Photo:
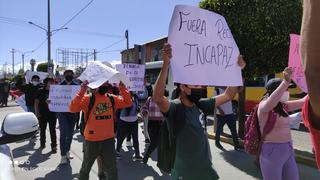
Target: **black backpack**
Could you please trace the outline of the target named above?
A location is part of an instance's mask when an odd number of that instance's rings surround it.
[[[180,130],[184,127],[185,123],[185,108],[184,106],[179,99],[175,99],[173,102],[176,106],[176,110],[175,115],[173,120],[172,120],[170,124],[169,121],[164,121],[161,127],[159,137],[158,154],[157,161],[158,159],[157,165],[161,171],[167,173],[167,174],[171,173],[171,171],[174,165],[176,149],[176,137]]]
[[[89,105],[88,106],[88,110],[86,116],[86,118],[83,117],[85,116],[84,112],[82,112],[80,124],[79,126],[81,135],[84,136],[84,132],[86,125],[87,120],[89,119],[90,113],[94,105],[95,101],[95,96],[93,93],[90,97]],[[113,112],[115,112],[114,104],[115,106],[115,104],[113,96],[109,94],[107,94],[107,95],[111,102],[112,106]]]

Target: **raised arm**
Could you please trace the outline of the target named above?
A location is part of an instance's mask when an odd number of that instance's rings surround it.
[[[306,97],[297,100],[294,100],[286,102],[286,103],[288,107],[288,111],[290,112],[298,110],[302,108],[307,98],[305,98],[308,96],[304,96]]]
[[[227,88],[224,93],[219,95],[215,97],[215,108],[216,108],[225,103],[232,100],[237,93],[238,93],[240,89],[241,91],[241,87],[227,87]],[[246,64],[244,60],[242,55],[239,55],[238,60],[238,64],[241,69],[241,70],[245,68]]]
[[[155,84],[155,86],[153,94],[153,99],[163,113],[167,113],[168,112],[170,107],[170,103],[168,99],[164,96],[165,87],[166,85],[166,81],[169,69],[170,61],[170,60],[172,56],[172,50],[170,45],[169,44],[165,44],[162,51],[163,53],[163,65],[157,80]]]
[[[70,104],[69,107],[70,112],[79,112],[85,109],[85,107],[88,107],[90,97],[86,98],[85,96],[88,86],[87,88],[88,83],[86,80],[81,86],[81,88],[79,92],[77,94],[73,99]]]
[[[268,98],[260,103],[259,108],[262,112],[268,112],[275,108],[280,101],[281,97],[288,88],[290,84],[291,80],[292,72],[291,68],[285,68],[285,70],[283,72],[285,78],[281,84],[277,88]]]
[[[122,96],[113,96],[115,101],[115,108],[117,109],[121,109],[126,108],[132,106],[132,98],[130,93],[123,83],[121,82],[119,83],[119,87],[120,95]]]
[[[301,58],[305,73],[310,101],[311,107],[316,111],[313,111],[314,115],[320,120],[320,90],[319,86],[320,82],[319,74],[320,68],[320,44],[319,46],[320,38],[320,0],[304,0],[303,8],[304,6],[301,33]]]

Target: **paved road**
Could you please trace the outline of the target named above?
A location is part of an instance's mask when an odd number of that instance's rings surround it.
[[[82,162],[82,139],[79,133],[75,133],[71,153],[76,157],[69,163],[71,165],[59,166],[60,156],[58,150],[58,154],[50,154],[50,148],[44,149],[43,151],[39,150],[39,139],[35,142],[27,140],[22,142],[14,143],[10,145],[15,160],[18,164],[15,168],[17,180],[27,180],[31,179],[42,180],[70,180],[77,176]],[[261,179],[261,175],[258,168],[253,163],[253,159],[243,152],[235,152],[229,144],[223,144],[227,151],[221,151],[215,148],[213,140],[210,140],[211,151],[213,156],[213,163],[222,180],[241,179],[246,180]],[[155,155],[150,159],[147,165],[132,161],[132,157],[134,152],[132,148],[123,147],[122,159],[118,161],[118,171],[120,180],[170,180],[169,176],[162,174],[156,166]],[[303,165],[299,165],[299,171],[302,180],[320,180],[320,173],[315,169]],[[9,108],[0,108],[0,118],[4,118],[7,113],[22,112],[21,108],[11,103]],[[145,145],[143,142],[143,137],[140,127],[139,131],[140,147],[140,151],[144,153]],[[97,180],[97,166],[95,164],[90,173],[90,179]],[[47,140],[47,147],[51,147],[49,138]],[[49,134],[47,131],[47,138]],[[58,128],[57,133],[59,134]]]

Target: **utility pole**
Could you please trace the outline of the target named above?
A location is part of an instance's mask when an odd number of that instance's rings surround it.
[[[23,52],[22,57],[22,69],[24,73],[24,60],[25,54]]]
[[[50,15],[50,0],[47,1],[48,3],[47,2],[48,6],[48,27],[47,31],[48,41],[48,64],[47,68],[48,68],[47,70],[50,75],[52,75],[53,71],[53,68],[51,66],[51,30]]]
[[[10,51],[12,54],[12,75],[14,75],[14,56],[15,50],[13,47],[12,51]]]
[[[128,30],[126,30],[125,33],[125,37],[127,41],[127,63],[129,60],[129,37]]]
[[[95,48],[93,53],[94,57],[94,61],[96,61],[96,55],[97,53]]]

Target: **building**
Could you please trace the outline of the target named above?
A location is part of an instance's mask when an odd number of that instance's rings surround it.
[[[121,52],[121,62],[124,63],[129,63],[144,64],[148,62],[162,61],[162,53],[161,51],[163,47],[164,43],[166,43],[168,39],[167,37],[161,37],[163,38],[156,39],[145,43],[140,45],[134,45],[134,47],[129,49],[130,50],[125,50]]]

